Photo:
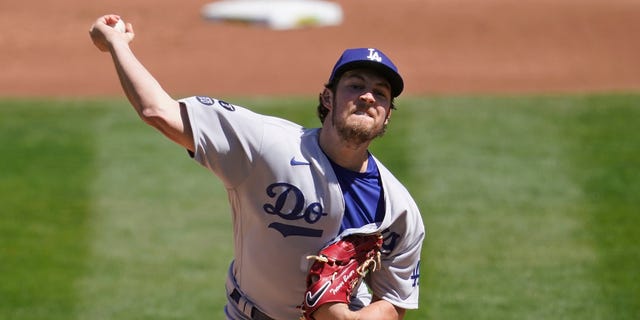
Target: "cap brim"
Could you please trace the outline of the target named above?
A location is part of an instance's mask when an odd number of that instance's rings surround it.
[[[347,71],[360,68],[372,69],[380,73],[390,83],[392,96],[395,97],[399,96],[403,90],[404,84],[403,80],[397,72],[390,68],[380,63],[368,61],[354,61],[343,64],[339,69],[335,71],[332,81],[340,77]]]

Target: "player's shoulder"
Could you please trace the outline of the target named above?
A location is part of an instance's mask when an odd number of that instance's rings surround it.
[[[264,115],[263,120],[266,126],[274,130],[278,130],[289,131],[297,133],[301,135],[304,133],[304,127],[290,120],[277,116],[268,115]]]
[[[245,118],[253,120],[258,120],[276,130],[291,130],[301,132],[303,128],[298,124],[281,116],[273,115],[269,115],[241,104],[232,103],[222,99],[206,96],[190,96],[179,100],[179,102],[191,107],[201,107],[206,110],[220,114],[225,117],[242,119]]]
[[[417,220],[413,222],[420,222],[421,218],[420,211],[415,200],[405,185],[388,169],[377,159],[374,157],[379,170],[383,186],[384,192],[388,194],[387,198],[391,201],[390,206],[400,208],[402,212],[406,212],[411,218]]]
[[[235,105],[224,100],[211,97],[207,96],[195,95],[197,96],[191,96],[179,99],[178,101],[188,106],[196,106],[203,107],[207,108],[211,110],[216,110],[218,107],[228,111],[236,111],[237,109],[242,107]]]
[[[377,158],[373,155],[372,156],[372,157],[376,163],[376,167],[377,166],[384,184],[392,185],[395,188],[399,188],[404,191],[406,191],[406,189],[402,182]]]

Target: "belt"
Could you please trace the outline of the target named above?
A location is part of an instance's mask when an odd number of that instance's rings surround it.
[[[255,307],[251,305],[251,312],[250,310],[251,319],[254,320],[275,320],[270,317]],[[230,296],[234,302],[239,303],[242,296],[238,290],[234,288],[232,294],[231,292]]]

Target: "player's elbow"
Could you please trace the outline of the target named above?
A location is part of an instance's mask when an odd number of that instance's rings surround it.
[[[147,103],[141,103],[138,114],[143,121],[148,124],[156,128],[161,128],[172,122],[171,120],[176,112],[177,107],[171,104],[167,103],[153,102]],[[176,105],[178,103],[174,101]]]
[[[139,115],[141,119],[142,120],[146,123],[154,127],[163,122],[163,114],[160,108],[152,106],[146,106],[142,105],[140,109]]]

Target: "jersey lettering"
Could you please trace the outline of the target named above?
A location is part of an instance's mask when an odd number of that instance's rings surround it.
[[[377,49],[369,48],[369,56],[367,56],[368,59],[374,61],[381,62],[382,60],[382,59],[379,54],[376,50]]]
[[[322,205],[318,202],[314,202],[305,207],[305,197],[301,190],[297,187],[288,183],[281,182],[269,185],[266,189],[267,195],[275,201],[263,205],[264,211],[268,214],[276,215],[285,220],[293,221],[302,219],[309,224],[314,224],[319,221],[322,217],[328,215],[323,210]],[[316,229],[287,224],[279,222],[274,222],[268,226],[278,231],[285,237],[292,236],[321,237],[323,232],[321,229]]]
[[[419,260],[410,278],[413,282],[412,287],[414,287],[419,286],[420,268],[420,262]]]
[[[389,229],[386,229],[381,233],[383,237],[383,244],[381,248],[381,253],[387,255],[392,252],[395,248],[397,244],[398,239],[401,237],[399,233],[393,232]]]

